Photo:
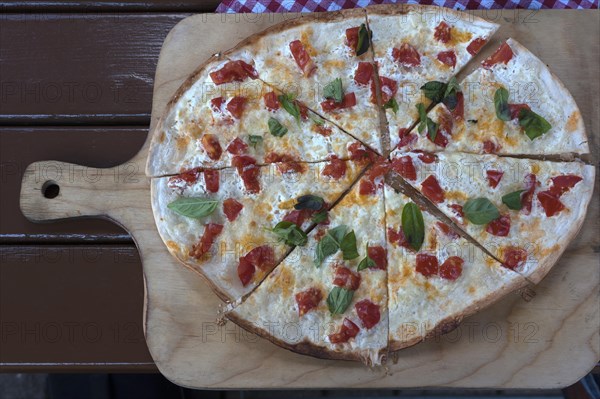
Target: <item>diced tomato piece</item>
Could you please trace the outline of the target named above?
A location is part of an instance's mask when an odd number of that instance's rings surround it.
[[[323,168],[322,175],[330,177],[337,180],[345,175],[347,169],[346,162],[338,158],[338,157],[334,155],[330,157],[330,162]]]
[[[368,256],[374,261],[376,265],[375,268],[377,269],[386,270],[388,265],[387,258],[387,253],[385,249],[381,246],[368,246],[367,251]]]
[[[410,243],[408,241],[405,236],[401,227],[397,231],[393,229],[390,227],[388,227],[387,232],[387,238],[390,243],[399,246],[409,249],[411,249]]]
[[[344,318],[343,323],[338,333],[331,334],[328,336],[329,340],[332,344],[345,343],[356,336],[360,330],[358,326],[350,320],[348,318]]]
[[[456,120],[460,120],[464,119],[464,95],[462,91],[457,93],[456,92],[457,102],[455,108],[451,110],[452,115],[453,115]]]
[[[376,193],[376,185],[371,181],[364,178],[360,180],[359,189],[359,194],[362,195],[371,195]]]
[[[345,94],[343,99],[341,103],[337,103],[332,99],[328,99],[324,101],[320,104],[323,110],[329,112],[336,110],[348,108],[355,106],[357,103],[354,91]]]
[[[249,193],[258,193],[260,190],[260,183],[258,179],[260,173],[260,169],[256,165],[256,160],[250,156],[244,155],[239,156],[234,156],[232,160],[232,165],[237,168],[238,173],[241,177],[243,182],[246,189]]]
[[[460,218],[464,217],[463,207],[461,205],[457,204],[450,204],[449,206],[457,216],[462,217]]]
[[[525,191],[521,194],[522,212],[527,215],[531,213],[533,197],[536,187],[540,185],[539,184],[535,174],[529,174],[525,176],[524,181]]]
[[[563,194],[568,191],[573,187],[579,182],[583,180],[583,178],[579,176],[573,175],[561,175],[552,178],[552,185],[549,191],[553,194],[559,197]]]
[[[482,62],[482,66],[487,69],[489,69],[494,65],[501,63],[507,64],[511,60],[513,56],[512,50],[508,44],[505,41],[491,56]]]
[[[392,160],[392,170],[394,171],[404,178],[410,180],[415,181],[417,177],[416,170],[411,157],[407,155],[408,156],[403,156]]]
[[[444,51],[437,54],[436,58],[441,62],[446,65],[452,68],[456,67],[456,61],[457,61],[455,52],[452,50],[447,50],[449,51]]]
[[[317,307],[321,301],[323,297],[321,290],[313,287],[303,291],[295,294],[295,299],[298,306],[298,311],[300,317],[304,315],[311,310]]]
[[[394,97],[397,92],[398,86],[397,81],[384,76],[380,76],[379,81],[380,81],[381,97],[382,104],[384,104]],[[374,79],[371,83],[371,102],[377,104],[375,83]]]
[[[300,111],[300,116],[302,120],[304,120],[308,119],[308,107],[302,102],[298,100],[295,100],[295,102],[298,106]]]
[[[509,109],[511,117],[511,119],[518,119],[521,110],[524,109],[530,110],[530,109],[529,105],[525,104],[508,104]]]
[[[311,216],[312,211],[308,209],[304,209],[300,210],[293,210],[285,215],[282,221],[286,221],[291,222],[295,224],[299,227],[302,227],[303,223]]]
[[[439,184],[438,180],[434,175],[430,175],[423,181],[421,185],[423,194],[428,198],[435,203],[442,203],[445,199],[445,195],[444,191]]]
[[[208,169],[203,171],[205,183],[208,192],[215,193],[219,191],[220,179],[220,177],[219,170],[208,170]]]
[[[544,209],[546,216],[549,217],[554,216],[565,208],[563,203],[560,201],[559,197],[555,195],[550,191],[542,191],[537,194],[537,197],[541,204]]]
[[[257,268],[264,270],[268,270],[275,266],[275,256],[273,248],[267,245],[263,245],[253,249],[249,252],[243,257],[245,259]]]
[[[485,39],[478,37],[471,41],[467,47],[467,49],[468,53],[472,55],[476,55],[486,43],[487,42]]]
[[[332,133],[332,128],[327,126],[322,125],[318,125],[314,124],[312,127],[313,131],[315,131],[319,134],[325,137],[329,137]]]
[[[350,154],[350,159],[355,162],[361,164],[365,164],[373,160],[376,155],[371,151],[358,142],[354,142],[348,146],[348,151]]]
[[[237,96],[231,99],[228,103],[226,107],[233,117],[240,119],[243,113],[247,99],[245,97]]]
[[[416,271],[422,274],[423,276],[428,277],[439,274],[438,273],[439,264],[436,256],[424,253],[420,253],[416,255]]]
[[[218,85],[226,83],[243,81],[247,78],[255,79],[258,78],[258,74],[252,65],[250,65],[245,62],[240,60],[232,61],[227,63],[219,70],[210,73],[210,76],[213,82]]]
[[[517,247],[507,247],[504,251],[504,261],[503,266],[504,266],[512,270],[514,270],[523,265],[526,261],[528,256],[527,253],[524,249]]]
[[[495,154],[502,148],[493,141],[489,140],[485,140],[483,143],[483,149],[484,153],[489,154]]]
[[[409,67],[414,67],[419,66],[421,62],[420,55],[414,47],[407,43],[403,43],[400,48],[393,48],[392,52],[392,56],[394,60],[402,65]]]
[[[351,270],[347,268],[342,266],[338,266],[335,270],[335,274],[333,282],[334,285],[350,290],[354,291],[358,289],[360,285],[361,279],[360,274],[352,272]]]
[[[462,273],[462,268],[464,263],[463,259],[457,256],[451,256],[444,261],[440,267],[439,274],[442,278],[449,280],[456,280]]]
[[[216,135],[210,134],[204,134],[201,139],[201,143],[207,154],[210,159],[215,160],[219,160],[222,154],[222,149],[220,145],[219,141]]]
[[[280,104],[276,93],[272,91],[271,92],[265,93],[263,97],[266,108],[271,111],[275,111],[279,109],[280,108]]]
[[[448,145],[448,137],[451,137],[454,121],[454,117],[445,107],[441,107],[438,116],[438,130],[434,140],[433,141],[428,133],[427,138],[435,144],[444,148]]]
[[[503,171],[493,170],[487,170],[486,172],[488,183],[491,188],[496,188],[499,183],[503,177],[504,173]]]
[[[194,168],[181,173],[178,175],[171,177],[168,182],[168,186],[173,189],[182,189],[181,185],[187,186],[195,183],[198,179],[202,170],[201,168]]]
[[[232,198],[227,198],[223,203],[223,211],[229,221],[232,222],[236,220],[239,214],[243,208],[243,204]]]
[[[510,216],[507,213],[506,215],[502,215],[498,218],[490,222],[486,227],[486,232],[493,235],[503,237],[508,236],[509,232],[510,232],[511,222]]]
[[[222,112],[222,108],[221,110],[222,105],[224,102],[224,98],[222,97],[219,97],[211,99],[210,104],[211,109],[215,112],[220,113]]]
[[[436,155],[432,153],[420,150],[416,150],[413,152],[419,153],[418,157],[423,163],[430,164],[436,161],[437,159]]]
[[[416,134],[410,132],[408,129],[404,128],[400,128],[398,133],[400,138],[400,140],[397,146],[397,148],[401,148],[412,145],[412,144],[416,142],[418,138]]]
[[[380,320],[380,306],[366,299],[360,301],[355,304],[355,310],[363,325],[366,329],[370,329],[376,325]]]
[[[355,72],[354,79],[357,84],[367,85],[371,80],[373,73],[373,65],[369,62],[359,62],[357,68]]]
[[[286,154],[280,154],[272,152],[267,154],[265,158],[265,163],[276,163],[277,170],[281,173],[288,173],[290,172],[301,173],[305,172],[305,165],[303,164],[297,159],[290,155]]]
[[[359,36],[359,27],[352,27],[354,28],[350,28],[346,29],[346,45],[355,51],[358,44]]]
[[[447,236],[453,239],[455,239],[459,238],[459,236],[451,227],[444,223],[438,221],[436,223],[439,229]]]
[[[380,157],[376,160],[374,165],[368,171],[365,175],[373,181],[379,177],[383,176],[388,173],[391,167],[389,162],[386,158]]]
[[[193,245],[189,255],[194,258],[200,260],[204,254],[206,254],[210,249],[215,241],[216,237],[222,232],[223,225],[212,223],[207,223],[205,227],[203,234],[198,244]]]
[[[289,46],[291,52],[297,64],[302,71],[305,77],[309,77],[317,68],[310,56],[306,50],[303,44],[300,40],[295,40],[290,43]]]
[[[435,39],[443,43],[448,43],[451,39],[451,27],[443,21],[435,28],[434,37]]]
[[[240,138],[236,137],[233,141],[230,142],[226,149],[230,154],[235,155],[241,155],[247,151],[248,145],[242,140]]]
[[[255,273],[255,266],[249,261],[243,257],[240,258],[237,270],[238,276],[241,282],[244,287],[251,281]]]

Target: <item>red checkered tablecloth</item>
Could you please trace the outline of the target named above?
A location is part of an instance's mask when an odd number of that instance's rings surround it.
[[[240,13],[291,12],[308,12],[333,11],[344,9],[362,7],[374,4],[400,3],[434,5],[452,8],[460,10],[473,9],[590,9],[598,9],[598,0],[426,0],[422,1],[404,0],[397,1],[391,0],[223,0],[215,12],[220,13]]]

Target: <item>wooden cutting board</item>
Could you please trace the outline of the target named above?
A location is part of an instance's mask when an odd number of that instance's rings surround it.
[[[149,181],[143,173],[148,145],[147,141],[140,153],[127,163],[111,169],[98,169],[51,161],[32,164],[24,174],[21,195],[21,209],[32,221],[44,221],[62,218],[92,216],[108,217],[128,230],[135,239],[143,264],[146,291],[145,312],[145,330],[148,347],[160,371],[170,380],[180,385],[198,388],[230,388],[441,387],[553,388],[569,385],[587,373],[600,358],[600,311],[598,302],[600,271],[599,196],[597,187],[582,231],[547,277],[538,285],[510,295],[491,307],[468,319],[454,332],[400,352],[396,363],[383,368],[370,369],[358,363],[322,360],[291,353],[244,331],[230,322],[223,326],[216,324],[217,314],[222,304],[201,279],[170,256],[156,231],[150,205]],[[503,39],[512,36],[542,58],[570,89],[581,109],[590,136],[593,162],[597,163],[599,152],[599,91],[598,69],[600,28],[597,11],[560,11],[494,10],[473,13],[503,24],[486,53],[490,53]],[[211,54],[230,47],[243,38],[279,21],[298,16],[289,14],[229,15],[202,14],[187,18],[176,25],[165,40],[157,67],[152,115],[152,127],[162,112],[168,99],[190,72]],[[55,199],[44,198],[43,191],[52,181],[61,188]]]

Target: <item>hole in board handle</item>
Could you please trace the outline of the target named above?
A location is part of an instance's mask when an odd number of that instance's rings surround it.
[[[44,197],[50,199],[52,199],[58,196],[60,191],[60,187],[59,186],[56,182],[49,180],[44,183],[41,190]]]

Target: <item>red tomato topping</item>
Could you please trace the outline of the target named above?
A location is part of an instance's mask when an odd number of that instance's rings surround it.
[[[440,203],[444,201],[445,195],[444,191],[439,184],[438,180],[434,175],[430,175],[423,181],[421,185],[423,194],[435,203]]]
[[[390,99],[394,98],[398,88],[397,81],[380,75],[379,81],[380,79],[381,99],[383,104],[387,103]],[[375,83],[374,79],[371,83],[371,102],[376,104],[376,90]]]
[[[204,175],[204,178],[206,187],[208,192],[214,193],[218,192],[219,188],[220,182],[219,170],[205,170],[203,171]]]
[[[366,329],[370,329],[376,325],[380,320],[380,307],[369,300],[365,299],[360,301],[355,304],[355,310],[363,325]]]
[[[468,53],[472,55],[476,55],[486,43],[486,40],[478,37],[471,41],[467,47],[467,49]]]
[[[260,169],[256,165],[256,160],[250,156],[244,155],[239,156],[234,156],[232,160],[232,165],[236,168],[244,183],[246,190],[251,193],[258,193],[260,190],[260,183],[258,177],[260,173]]]
[[[457,61],[455,52],[452,50],[447,50],[449,51],[445,51],[438,53],[436,58],[441,62],[446,65],[452,68],[454,68],[456,64],[456,60]]]
[[[449,280],[456,280],[461,275],[464,262],[464,260],[457,256],[451,256],[444,261],[440,267],[439,274],[442,278]]]
[[[244,287],[251,281],[257,267],[262,270],[270,270],[275,264],[275,258],[274,251],[269,245],[264,245],[255,248],[239,259],[238,272],[238,276]]]
[[[181,174],[171,177],[168,182],[168,186],[173,189],[178,188],[182,188],[181,186],[182,181],[186,186],[194,183],[198,180],[200,173],[203,170],[200,168],[194,168],[181,173]]]
[[[387,159],[380,157],[376,162],[367,172],[361,180],[359,187],[359,194],[364,195],[375,194],[378,186],[381,187],[383,183],[376,184],[375,180],[380,177],[386,174],[390,169],[390,165]]]
[[[236,137],[233,141],[230,142],[226,149],[230,154],[235,155],[241,155],[247,151],[248,145],[242,140],[240,138]]]
[[[295,224],[299,227],[302,227],[302,225],[310,216],[312,212],[312,211],[308,209],[305,209],[301,210],[293,210],[285,215],[282,221],[286,221],[291,222]]]
[[[502,216],[490,222],[486,227],[486,232],[493,235],[503,237],[508,236],[509,232],[510,232],[511,222],[510,216],[507,214]]]
[[[451,37],[451,27],[443,21],[435,28],[434,38],[439,41],[443,43],[447,43],[450,41]]]
[[[298,105],[300,112],[301,119],[304,120],[308,119],[308,107],[302,102],[297,100],[294,102]]]
[[[243,208],[244,205],[232,198],[227,198],[223,203],[223,211],[229,221],[231,222],[235,221],[237,217]]]
[[[346,173],[346,162],[338,158],[338,157],[334,155],[330,157],[330,162],[323,168],[322,175],[330,177],[337,180],[344,176]]]
[[[208,157],[213,160],[219,160],[222,154],[222,149],[220,145],[219,141],[216,135],[210,134],[205,134],[201,139],[201,143],[203,147],[207,153]]]
[[[524,214],[528,215],[531,211],[532,207],[532,201],[536,186],[539,185],[535,174],[527,174],[524,179],[525,191],[521,195],[522,210]]]
[[[332,128],[330,127],[325,126],[321,125],[316,125],[316,124],[312,126],[313,131],[315,131],[325,137],[327,137],[331,135],[332,133]]]
[[[419,253],[416,257],[416,271],[422,274],[423,276],[428,277],[438,274],[438,269],[439,265],[436,256],[424,253]]]
[[[355,162],[361,164],[365,164],[373,160],[376,155],[371,151],[366,148],[359,142],[354,142],[348,146],[348,151],[350,154],[350,159]]]
[[[263,97],[266,108],[271,111],[275,111],[279,109],[280,105],[279,101],[275,92],[271,91],[272,92],[265,93]]]
[[[222,97],[219,97],[211,99],[210,104],[211,109],[215,112],[220,113],[222,112],[221,108],[223,103],[224,103],[224,98]]]
[[[299,316],[302,316],[311,310],[317,307],[323,298],[322,293],[319,289],[315,288],[310,288],[306,290],[295,294],[295,299],[298,306]]]
[[[254,265],[244,258],[244,257],[240,258],[237,270],[238,276],[241,282],[244,287],[251,281],[255,273],[255,269]]]
[[[416,170],[412,161],[412,157],[408,156],[404,156],[397,158],[393,159],[391,164],[392,170],[399,174],[404,178],[410,180],[415,181],[417,177]]]
[[[552,185],[549,191],[553,194],[559,197],[563,194],[568,191],[573,187],[579,182],[583,180],[583,178],[579,176],[573,175],[563,175],[557,176],[552,178]]]
[[[226,83],[243,81],[247,78],[256,79],[258,75],[254,67],[241,60],[237,60],[235,61],[231,61],[227,63],[219,70],[210,73],[210,76],[213,82],[218,85]]]
[[[428,152],[420,150],[416,150],[413,152],[419,153],[418,157],[423,163],[430,164],[436,161],[437,158],[435,154]]]
[[[359,186],[359,194],[362,195],[371,195],[376,193],[376,188],[375,184],[371,181],[367,179],[361,179]]]
[[[357,102],[356,101],[355,92],[351,92],[345,94],[343,99],[341,103],[337,103],[332,99],[328,99],[324,101],[320,104],[323,110],[328,112],[341,109],[349,108],[355,106]]]
[[[487,170],[486,172],[488,183],[491,188],[496,188],[502,178],[504,173],[503,171],[491,170]]]
[[[334,285],[350,290],[355,291],[359,288],[361,280],[360,274],[352,272],[351,270],[347,268],[342,266],[338,266],[335,270],[335,274],[333,282]]]
[[[436,223],[439,229],[447,236],[453,239],[459,238],[459,236],[451,227],[444,223],[439,221]]]
[[[247,100],[245,97],[237,96],[231,99],[228,103],[226,107],[233,117],[240,119],[243,113],[244,108]]]
[[[463,92],[458,92],[457,94],[456,92],[457,102],[455,107],[451,112],[452,114],[456,120],[460,120],[464,119],[464,96]]]
[[[344,320],[340,330],[338,333],[331,334],[328,336],[329,340],[332,344],[345,343],[349,341],[349,339],[356,337],[360,329],[357,325],[347,318],[344,318]]]
[[[542,191],[537,194],[537,197],[545,211],[546,216],[549,217],[554,216],[565,208],[563,203],[559,199],[559,197],[555,195],[550,191]]]
[[[368,246],[367,251],[368,256],[374,261],[376,265],[375,268],[383,270],[387,269],[387,253],[385,249],[381,246]]]
[[[357,84],[366,85],[370,82],[372,77],[373,71],[373,65],[369,62],[359,62],[357,68],[355,72],[354,79]]]
[[[495,154],[502,148],[493,141],[489,140],[485,140],[483,143],[483,149],[484,153],[489,154]]]
[[[193,245],[189,255],[194,258],[200,260],[204,254],[208,252],[215,241],[215,239],[222,231],[223,225],[216,224],[212,223],[207,223],[205,227],[203,234],[198,244]]]
[[[346,45],[355,51],[358,43],[359,37],[359,27],[352,27],[354,28],[350,28],[346,29]]]
[[[414,47],[407,43],[403,43],[400,48],[393,48],[392,52],[392,56],[394,60],[402,65],[409,67],[414,67],[419,66],[421,62],[419,53]]]
[[[265,158],[265,163],[276,163],[277,170],[281,173],[286,173],[290,172],[303,173],[305,170],[305,165],[301,163],[296,159],[292,156],[287,154],[280,154],[272,152],[267,154]]]
[[[390,243],[409,249],[411,249],[410,243],[407,240],[405,236],[401,227],[397,231],[392,229],[391,227],[388,227],[387,232],[387,238]]]
[[[454,118],[452,114],[445,108],[440,108],[440,112],[438,116],[438,121],[439,127],[434,140],[432,141],[428,133],[427,138],[435,144],[444,148],[448,145],[448,137],[451,137],[454,122]]]
[[[450,204],[449,206],[454,212],[457,216],[464,217],[463,207],[461,205],[457,204]]]
[[[508,104],[509,109],[511,117],[511,119],[518,119],[521,109],[525,109],[530,110],[530,107],[526,104]]]
[[[512,270],[514,270],[522,265],[527,259],[527,253],[524,249],[516,247],[507,247],[504,251],[504,261],[503,266],[504,266]]]
[[[497,49],[495,53],[488,58],[482,62],[482,66],[487,69],[490,69],[494,64],[502,63],[506,64],[512,59],[513,55],[512,50],[509,45],[505,42]]]
[[[402,148],[406,146],[409,146],[416,142],[418,138],[416,134],[411,133],[408,129],[404,128],[400,128],[398,133],[400,138],[400,140],[397,146],[397,148]]]
[[[317,68],[311,59],[310,55],[309,55],[304,46],[300,40],[295,40],[290,43],[289,46],[292,54],[297,64],[302,71],[305,77],[309,77]]]

